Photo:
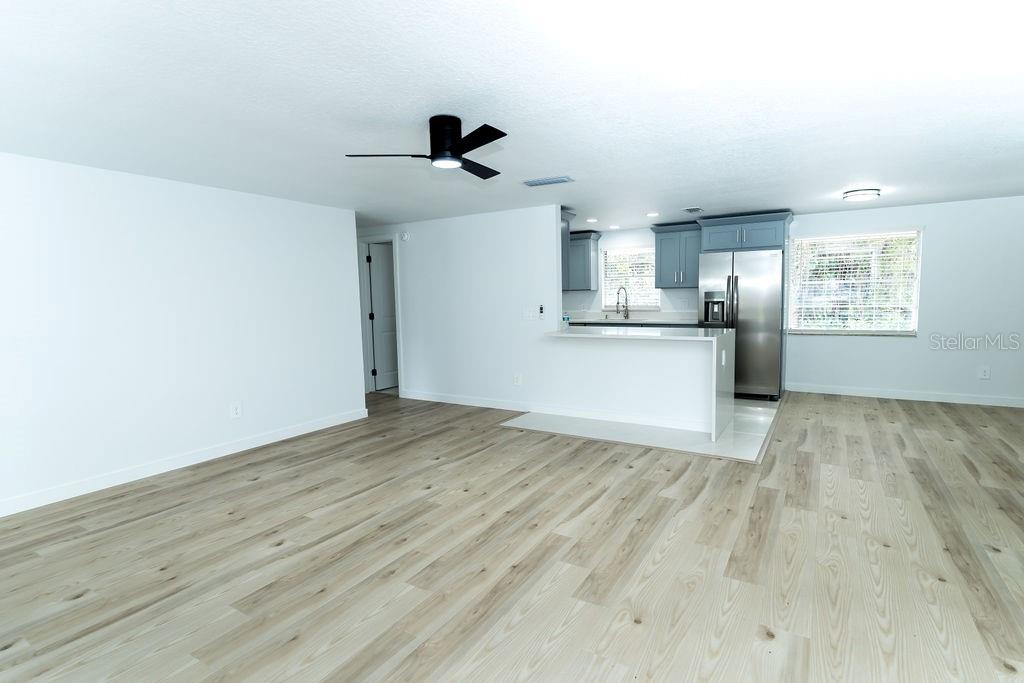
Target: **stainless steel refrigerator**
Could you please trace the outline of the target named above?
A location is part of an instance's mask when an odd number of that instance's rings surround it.
[[[705,327],[727,327],[736,329],[735,393],[778,400],[782,390],[783,358],[783,250],[778,250],[705,253],[700,254],[698,302],[699,324]]]

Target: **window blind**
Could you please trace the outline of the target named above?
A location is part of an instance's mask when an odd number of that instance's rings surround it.
[[[629,295],[630,307],[660,308],[660,290],[655,288],[655,249],[650,247],[625,247],[602,250],[602,307],[614,307],[616,303],[616,292],[620,286],[625,286]]]
[[[920,231],[790,240],[788,283],[788,326],[791,331],[870,333],[912,333],[917,331],[920,264]]]

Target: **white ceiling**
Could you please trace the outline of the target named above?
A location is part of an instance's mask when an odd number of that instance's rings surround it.
[[[700,205],[710,214],[787,207],[802,212],[1024,194],[1024,75],[1014,3],[874,2],[681,3],[520,0],[516,2],[351,0],[145,2],[5,0],[0,25],[0,150],[106,168],[356,209],[363,225],[421,219],[557,202],[623,227],[648,225],[647,210],[660,210],[658,221],[683,220],[682,207]],[[424,160],[354,160],[344,153],[427,152],[426,119],[437,112],[462,116],[466,132],[484,121],[508,132],[508,138],[468,156],[503,172],[487,182],[460,171],[435,170]],[[841,189],[883,186],[885,197],[875,204],[847,205],[836,198]],[[522,186],[525,179],[562,173],[577,179],[573,184],[533,189]]]

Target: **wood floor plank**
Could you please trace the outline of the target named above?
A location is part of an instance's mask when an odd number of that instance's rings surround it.
[[[725,575],[731,578],[758,584],[762,584],[765,558],[769,553],[772,546],[770,539],[776,537],[776,530],[779,519],[779,491],[766,487],[758,487],[749,508],[749,513],[735,545],[734,545],[725,569]]]

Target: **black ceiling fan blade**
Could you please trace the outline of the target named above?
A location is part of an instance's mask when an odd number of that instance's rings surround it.
[[[466,135],[455,146],[455,151],[459,154],[464,154],[502,138],[506,136],[506,133],[487,124],[484,124]]]
[[[344,156],[353,158],[382,157],[393,157],[416,158],[430,158],[426,155],[416,154],[347,154]]]
[[[499,174],[499,172],[493,169],[473,161],[464,158],[462,161],[462,169],[469,172],[482,179],[489,179]]]

